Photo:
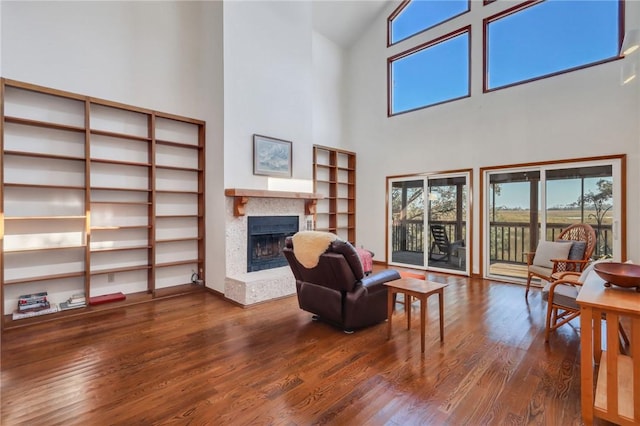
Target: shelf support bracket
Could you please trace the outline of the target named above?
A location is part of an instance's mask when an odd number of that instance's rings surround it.
[[[245,207],[248,201],[249,201],[249,197],[243,196],[235,196],[234,199],[234,216],[238,217],[239,216],[244,216],[245,214]]]
[[[305,201],[305,215],[315,215],[316,213],[317,201],[319,200],[315,199],[309,199]]]

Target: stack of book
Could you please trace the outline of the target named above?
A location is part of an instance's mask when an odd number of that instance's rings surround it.
[[[47,291],[38,293],[23,295],[19,296],[18,301],[18,309],[13,313],[12,317],[14,320],[19,319],[27,318],[35,316],[57,312],[58,310],[58,305],[49,303]]]
[[[84,293],[79,293],[71,296],[67,301],[60,303],[60,309],[65,310],[79,308],[86,306],[86,299]]]

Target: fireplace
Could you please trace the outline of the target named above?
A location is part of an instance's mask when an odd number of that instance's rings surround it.
[[[315,201],[324,197],[310,193],[230,188],[225,190],[225,209],[226,213],[225,232],[225,271],[224,288],[220,289],[226,299],[243,306],[247,306],[296,294],[296,281],[291,269],[287,264],[277,267],[249,272],[247,266],[252,255],[248,256],[249,232],[248,218],[270,216],[275,217],[292,216],[297,218],[297,227],[293,226],[289,234],[305,228],[304,218],[314,214]]]
[[[285,242],[286,237],[294,235],[299,229],[299,216],[248,216],[247,221],[247,272],[252,272],[279,267],[287,265],[287,261],[282,252]]]

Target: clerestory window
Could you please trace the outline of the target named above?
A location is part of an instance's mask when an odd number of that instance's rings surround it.
[[[618,58],[618,54],[623,24],[622,3],[618,0],[585,1],[546,0],[539,2],[528,2],[505,11],[484,20],[485,32],[485,57],[484,90],[489,91],[570,71]]]
[[[457,31],[392,57],[388,58],[389,88],[389,99],[388,114],[393,115],[418,109],[470,96],[470,26]]]
[[[388,18],[388,45],[391,45],[415,35],[458,16],[469,11],[470,4],[470,0],[405,0],[400,5]]]

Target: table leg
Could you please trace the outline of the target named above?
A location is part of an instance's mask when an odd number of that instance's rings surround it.
[[[594,399],[593,384],[594,386],[593,367],[594,360],[592,356],[595,348],[593,338],[594,327],[600,328],[601,317],[597,317],[597,326],[594,323],[592,315],[593,311],[589,308],[582,307],[580,316],[581,336],[581,353],[580,357],[581,381],[581,405],[582,417],[585,425],[592,425],[594,417],[593,407]]]
[[[439,312],[440,334],[440,341],[443,342],[444,330],[444,314],[443,309],[444,311],[443,295],[443,291],[442,289],[438,292],[439,304]]]
[[[388,288],[387,294],[388,296],[388,306],[387,310],[388,324],[388,335],[387,340],[391,339],[392,325],[393,303],[393,301],[395,293],[392,289]]]
[[[421,324],[421,353],[425,353],[425,343],[426,321],[426,296],[422,296],[421,298],[420,296],[420,310],[421,320],[420,318]]]
[[[411,304],[407,301],[410,300],[410,296],[406,293],[404,293],[405,303],[405,313],[407,317],[407,329],[411,329]]]
[[[593,359],[595,364],[599,366],[602,353],[602,312],[598,311],[594,309],[591,312],[593,335],[593,339],[592,343],[593,349]]]

